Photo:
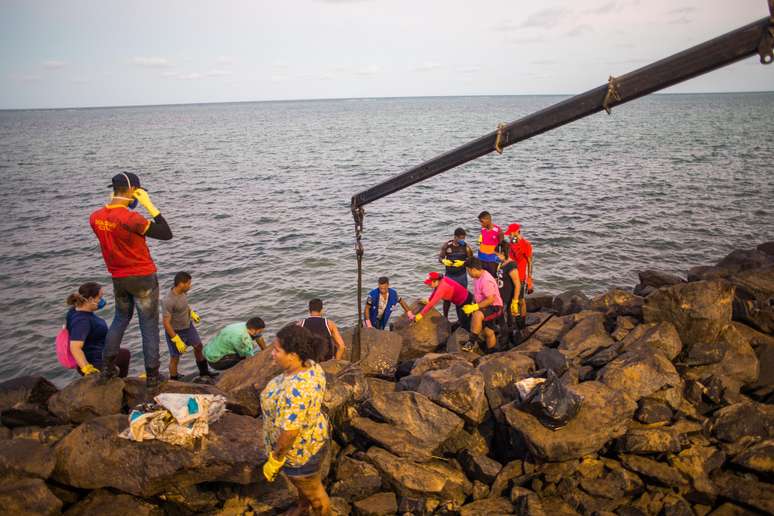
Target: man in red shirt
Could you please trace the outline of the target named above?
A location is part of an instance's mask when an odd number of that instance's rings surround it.
[[[469,318],[462,309],[463,306],[474,302],[472,294],[468,292],[466,288],[456,281],[437,272],[430,272],[425,279],[424,283],[433,289],[432,293],[428,301],[423,308],[414,318],[414,322],[420,322],[425,315],[440,301],[447,301],[455,305],[458,323],[465,329],[469,329]]]
[[[531,243],[521,235],[521,228],[519,224],[510,224],[505,232],[506,240],[508,244],[509,254],[510,259],[515,261],[517,265],[520,284],[518,295],[514,294],[514,299],[518,299],[518,314],[512,314],[521,316],[515,320],[522,327],[526,316],[526,294],[533,291],[532,271],[533,263],[533,251]]]
[[[92,213],[90,217],[90,224],[99,241],[103,257],[108,270],[112,274],[115,300],[115,315],[107,334],[101,376],[106,379],[116,376],[115,364],[121,341],[136,306],[138,312],[146,374],[146,384],[149,390],[156,390],[159,380],[159,290],[155,264],[151,258],[146,242],[146,237],[167,240],[173,238],[168,224],[151,201],[146,191],[142,189],[137,175],[127,172],[112,177],[113,194],[110,203]],[[151,216],[153,220],[148,220],[133,210],[139,202]]]

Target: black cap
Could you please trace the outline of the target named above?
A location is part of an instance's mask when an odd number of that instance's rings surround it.
[[[121,173],[113,176],[111,184],[109,187],[116,188],[120,188],[133,187],[137,188],[141,187],[140,179],[136,174],[129,172]]]
[[[466,236],[466,233],[464,229],[460,227],[459,226],[456,230],[455,228],[454,235],[455,237],[462,236]]]

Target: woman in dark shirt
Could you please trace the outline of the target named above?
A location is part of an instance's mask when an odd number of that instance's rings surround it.
[[[108,327],[105,321],[93,313],[105,306],[102,287],[98,283],[88,282],[80,286],[79,290],[67,297],[67,304],[71,306],[66,317],[66,325],[70,338],[70,350],[78,365],[78,370],[81,375],[88,375],[99,371],[103,365],[102,356]],[[119,376],[126,377],[128,373],[130,354],[127,349],[121,348],[116,363],[119,369]]]

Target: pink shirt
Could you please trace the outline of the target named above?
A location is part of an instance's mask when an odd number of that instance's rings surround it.
[[[502,307],[503,303],[496,280],[492,276],[488,271],[482,269],[482,274],[478,279],[474,280],[474,295],[476,303],[479,303],[491,296],[494,295],[495,299],[492,306],[497,306]]]

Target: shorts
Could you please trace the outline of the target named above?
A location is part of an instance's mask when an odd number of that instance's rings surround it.
[[[484,317],[484,322],[483,326],[490,329],[495,330],[499,327],[499,321],[502,315],[503,311],[503,307],[499,306],[490,305],[482,310]]]
[[[329,445],[327,441],[326,442],[315,455],[312,456],[305,464],[296,467],[286,466],[282,468],[282,472],[289,477],[303,477],[313,475],[319,471],[328,453]]]
[[[188,329],[176,330],[177,333],[186,345],[194,347],[201,347],[202,343],[199,335],[192,321]],[[169,351],[171,357],[179,357],[181,354],[169,336],[164,331]]]

